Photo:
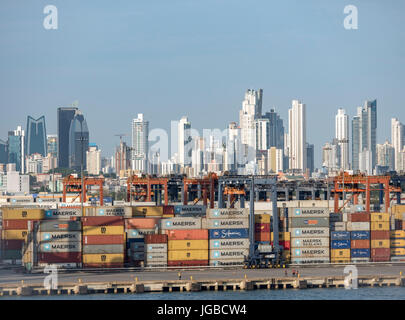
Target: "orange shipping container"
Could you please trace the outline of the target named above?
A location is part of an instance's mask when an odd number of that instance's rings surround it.
[[[155,228],[156,225],[159,225],[161,219],[157,218],[132,218],[130,219],[126,219],[125,222],[126,229],[151,229]]]
[[[366,249],[370,248],[370,240],[366,239],[364,240],[351,240],[351,249]]]
[[[208,230],[206,229],[195,229],[191,230],[166,230],[166,234],[168,235],[168,240],[208,240]]]
[[[255,241],[268,242],[270,242],[270,232],[262,232],[258,233],[255,233]]]

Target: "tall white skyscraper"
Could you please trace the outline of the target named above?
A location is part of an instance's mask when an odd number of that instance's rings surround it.
[[[395,150],[393,146],[387,141],[383,144],[377,144],[377,165],[381,166],[388,167],[389,170],[393,170],[395,165],[394,163],[395,157]]]
[[[178,124],[178,162],[182,167],[187,166],[191,166],[192,160],[192,144],[191,127],[191,123],[186,116],[181,118]]]
[[[98,146],[93,144],[90,144],[87,153],[87,158],[86,156],[87,165],[86,167],[89,174],[92,175],[99,175],[101,170],[101,150],[99,150]]]
[[[404,169],[401,165],[400,152],[402,152],[404,144],[404,125],[397,120],[399,119],[393,118],[391,120],[391,139],[392,145],[395,151],[394,156],[395,170],[399,172],[400,171]]]
[[[291,109],[288,110],[289,121],[288,125],[289,129],[288,135],[289,169],[297,170],[301,170],[303,173],[307,168],[306,141],[306,105],[297,100],[293,100]]]
[[[335,118],[335,137],[340,148],[340,166],[345,170],[350,169],[349,166],[349,119],[347,114],[345,110],[340,108]]]
[[[255,121],[255,135],[256,139],[255,144],[255,149],[258,150],[268,150],[270,146],[269,140],[270,134],[270,123],[269,119],[258,119],[256,120]]]
[[[132,120],[132,169],[133,170],[143,173],[148,173],[148,156],[149,146],[148,142],[149,128],[149,122],[144,120],[143,114],[138,114],[138,118]]]
[[[245,98],[242,103],[242,110],[240,110],[239,118],[240,122],[242,144],[244,144],[250,148],[255,149],[255,140],[256,142],[255,133],[255,120],[261,118],[262,108],[262,102],[263,90],[259,89],[258,91],[249,89],[245,94]]]

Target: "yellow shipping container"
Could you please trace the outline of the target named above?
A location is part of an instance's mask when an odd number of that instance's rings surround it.
[[[270,223],[270,215],[268,214],[255,214],[255,223]]]
[[[341,260],[341,258],[346,258],[350,259],[350,249],[331,249],[331,258],[333,259],[337,259]]]
[[[40,220],[44,219],[45,215],[45,211],[42,209],[35,209],[15,208],[2,208],[3,220]]]
[[[83,226],[83,235],[120,235],[124,234],[124,226]]]
[[[161,217],[163,214],[163,206],[136,206],[132,208],[132,215],[135,216],[154,216]]]
[[[371,218],[371,222],[389,222],[390,220],[390,214],[388,213],[380,213],[374,212],[370,214]]]
[[[331,258],[331,263],[350,263],[351,261],[350,257],[348,258]]]
[[[168,260],[171,261],[192,260],[208,260],[209,258],[209,251],[207,250],[176,250],[174,251],[168,251]]]
[[[396,231],[391,231],[390,236],[391,234],[391,238],[401,238],[405,239],[405,230],[394,230]]]
[[[279,241],[291,241],[291,233],[289,232],[279,232]],[[274,239],[274,236],[272,231],[271,233],[271,241],[275,240]]]
[[[27,239],[28,231],[29,230],[3,230],[2,239],[5,240],[25,240]]]
[[[383,240],[379,239],[381,240],[371,240],[371,248],[390,248],[390,240]]]
[[[123,263],[124,261],[124,254],[83,254],[83,263],[89,263],[87,264],[96,263]]]
[[[390,223],[388,222],[371,222],[371,231],[389,231],[390,229]]]
[[[168,243],[168,250],[208,250],[209,245],[209,241],[207,240],[169,240]]]
[[[397,218],[402,220],[402,214],[405,213],[405,205],[400,205],[396,204],[398,205],[393,205],[391,209],[391,212],[395,214],[396,216],[398,213],[398,216],[401,215],[401,218]]]
[[[391,239],[390,244],[391,247],[405,247],[405,239]]]
[[[405,248],[391,248],[391,256],[405,256]]]

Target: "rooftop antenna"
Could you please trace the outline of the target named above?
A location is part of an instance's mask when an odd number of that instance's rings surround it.
[[[127,134],[116,134],[114,135],[120,137],[120,145],[122,142],[122,138],[125,136],[127,136]]]

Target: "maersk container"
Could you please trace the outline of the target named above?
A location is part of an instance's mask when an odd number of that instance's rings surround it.
[[[325,237],[329,238],[329,228],[314,228],[310,227],[312,228],[295,228],[291,229],[291,238],[298,237]]]
[[[162,230],[166,230],[187,229],[201,229],[201,218],[183,217],[178,217],[180,218],[175,218],[161,219],[161,223],[160,225]]]
[[[41,221],[39,227],[39,231],[42,232],[49,232],[68,231],[81,231],[82,229],[82,225],[80,221],[65,221],[54,220],[50,221]]]
[[[167,243],[153,243],[149,244],[145,244],[144,248],[146,253],[152,253],[167,252],[168,248]]]
[[[205,216],[206,214],[207,207],[203,205],[177,205],[175,206],[174,207],[174,213],[175,215],[186,216],[188,215],[192,217]]]
[[[370,249],[351,249],[351,257],[354,258],[369,258],[370,256]]]
[[[212,239],[238,239],[249,238],[249,229],[212,229],[210,230],[209,231],[209,238]]]
[[[310,218],[312,217],[304,218],[298,217],[294,217],[290,219],[290,224],[288,225],[292,228],[299,228],[314,227],[318,228],[327,227],[329,228],[329,218],[322,217],[318,217]]]
[[[72,218],[73,217],[80,217],[82,216],[82,212],[81,208],[58,208],[60,209],[46,210],[45,213],[45,219],[53,219],[68,220]]]
[[[289,215],[291,218],[300,217],[329,217],[330,211],[328,208],[289,208]]]
[[[370,239],[370,231],[352,231],[350,236],[352,240],[365,240]]]
[[[210,260],[234,259],[238,258],[243,259],[249,255],[249,251],[250,250],[241,248],[239,249],[213,249],[209,251],[210,253]]]
[[[63,242],[61,243],[68,242],[81,242],[82,234],[81,232],[75,232],[64,231],[60,232],[38,232],[37,235],[37,242],[41,244],[44,243],[56,243]]]
[[[167,262],[168,255],[167,252],[163,252],[159,253],[146,253],[144,257],[145,257],[145,261],[149,263],[150,262]]]
[[[123,244],[116,244],[114,245],[84,245],[83,248],[83,254],[123,254],[125,249]]]
[[[331,248],[334,249],[350,249],[350,240],[332,240],[331,243]]]
[[[291,253],[292,257],[307,258],[325,257],[329,257],[329,248],[296,248],[291,250]]]
[[[241,259],[226,259],[220,260],[216,259],[218,260],[210,260],[209,263],[210,266],[222,267],[229,266],[239,266],[243,265],[244,260],[243,262]]]
[[[335,231],[331,232],[331,240],[350,240],[350,232],[346,231]]]
[[[347,222],[347,230],[350,231],[361,231],[370,230],[370,222]]]
[[[329,263],[330,261],[329,257],[322,257],[306,258],[296,257],[292,257],[291,259],[291,263],[294,264],[304,264],[302,265],[309,264],[316,264]]]
[[[304,237],[300,238],[294,238],[291,242],[291,247],[294,248],[300,248],[319,247],[329,247],[329,238],[324,237],[316,238],[309,238]]]
[[[219,239],[215,240],[210,240],[209,244],[209,248],[212,249],[223,249],[244,248],[249,248],[250,243],[249,239]]]
[[[53,243],[44,243],[39,246],[39,252],[54,252],[52,253],[59,252],[81,252],[82,249],[81,242],[57,242]]]
[[[245,208],[246,209],[233,209],[218,208],[214,209],[207,209],[207,218],[212,219],[247,219],[249,215],[249,209]]]
[[[249,228],[249,220],[247,219],[208,219],[208,229],[223,229],[227,228],[228,229],[232,229]]]
[[[133,239],[137,238],[139,239],[143,239],[145,235],[152,234],[156,234],[156,230],[154,229],[128,229],[127,231],[126,229],[127,238],[129,239]]]
[[[131,248],[129,249],[135,252],[144,252],[145,250],[145,246],[144,242],[130,242],[129,248]]]

